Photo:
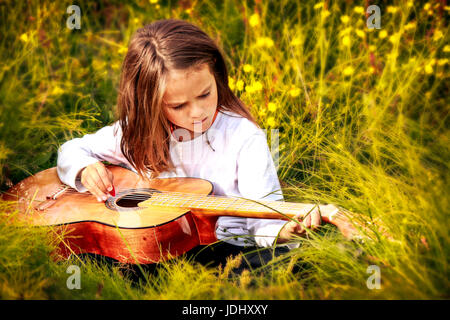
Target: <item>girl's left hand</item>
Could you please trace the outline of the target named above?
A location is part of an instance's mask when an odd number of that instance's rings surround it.
[[[311,228],[309,229],[315,230],[320,226],[322,222],[321,215],[317,207],[304,218],[302,222],[303,213],[295,215],[294,219],[299,221],[292,221],[292,220],[285,224],[279,234],[277,243],[282,243],[286,242],[290,240],[295,236],[304,236],[306,233],[306,229]]]

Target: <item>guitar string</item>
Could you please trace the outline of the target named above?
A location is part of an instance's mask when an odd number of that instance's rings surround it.
[[[241,199],[233,197],[221,196],[208,196],[196,194],[192,194],[177,192],[155,192],[150,198],[146,195],[142,195],[130,194],[123,197],[120,199],[129,200],[150,200],[150,203],[163,204],[173,204],[180,207],[179,202],[185,200],[182,206],[191,201],[196,205],[202,205],[207,204],[206,208],[212,208],[223,209],[220,205],[227,205],[226,209],[233,206],[240,200],[240,206],[234,209],[242,209],[240,208],[250,209],[261,208],[261,204],[255,202],[251,200]],[[297,203],[289,203],[277,201],[259,201],[262,203],[267,204],[282,210],[301,210],[295,207],[301,204]],[[72,191],[67,190],[66,193],[70,194],[79,193],[76,190]],[[177,196],[181,196],[181,198],[177,198]],[[215,204],[215,207],[211,206]],[[178,203],[174,202],[178,201]],[[304,207],[300,209],[306,208]]]
[[[129,194],[119,199],[128,200],[140,200],[144,201],[149,200],[150,203],[154,203],[169,206],[168,203],[178,207],[183,207],[188,202],[193,201],[195,205],[199,206],[207,204],[212,204],[205,207],[208,209],[227,209],[237,204],[235,203],[240,201],[238,208],[231,208],[235,210],[243,209],[250,210],[259,208],[261,211],[261,207],[268,208],[249,199],[242,199],[234,197],[215,195],[208,195],[194,194],[172,191],[159,191],[147,195],[138,192]],[[293,210],[297,211],[306,209],[308,207],[298,208],[299,205],[315,206],[313,204],[291,203],[276,201],[259,200],[257,201],[272,207],[277,210]],[[63,194],[78,194],[79,192],[73,188],[69,187]],[[345,215],[339,211],[332,216],[336,217],[345,217]],[[180,202],[185,200],[182,206],[178,203],[174,204],[173,202],[178,200]],[[224,208],[220,207],[221,204],[228,205]],[[150,200],[156,196],[157,200]],[[215,207],[211,206],[215,204]]]

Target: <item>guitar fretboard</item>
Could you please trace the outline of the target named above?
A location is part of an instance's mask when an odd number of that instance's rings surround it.
[[[200,209],[227,212],[244,212],[267,213],[275,213],[280,212],[290,216],[298,213],[302,211],[306,211],[305,213],[314,208],[315,204],[293,203],[279,201],[253,200],[235,197],[213,196],[208,196],[196,194],[192,194],[172,192],[158,192],[152,194],[152,197],[145,201],[141,202],[141,206],[151,205],[186,208],[189,209]]]

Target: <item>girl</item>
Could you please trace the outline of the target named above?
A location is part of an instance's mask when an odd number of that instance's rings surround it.
[[[96,133],[72,140],[62,145],[58,154],[58,174],[61,180],[81,192],[90,191],[100,201],[106,201],[108,192],[114,193],[114,177],[101,161],[126,166],[145,178],[194,177],[206,179],[213,183],[215,195],[236,196],[252,199],[283,200],[277,175],[267,144],[266,137],[240,99],[235,96],[228,86],[228,73],[222,54],[211,38],[197,27],[187,22],[178,20],[160,20],[139,29],[132,38],[123,64],[117,103],[119,118],[113,125],[102,128]],[[271,247],[278,234],[278,243],[286,242],[294,236],[303,234],[307,227],[315,228],[321,224],[320,212],[316,209],[300,224],[293,221],[231,217],[219,217],[216,230],[217,238],[226,242],[227,253],[241,250],[245,246]],[[333,210],[337,207],[323,206],[321,210]]]

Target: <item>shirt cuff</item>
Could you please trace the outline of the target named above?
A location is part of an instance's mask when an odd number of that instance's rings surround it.
[[[263,247],[269,247],[273,246],[276,239],[280,231],[288,221],[282,220],[272,220],[264,225],[258,228],[255,233],[255,240],[258,246]],[[280,244],[280,246],[285,246],[290,249],[295,248],[299,246],[299,244],[293,243],[287,243],[285,244]]]

